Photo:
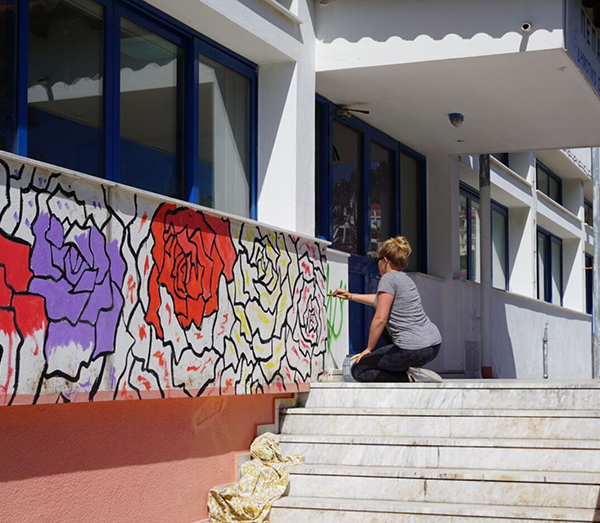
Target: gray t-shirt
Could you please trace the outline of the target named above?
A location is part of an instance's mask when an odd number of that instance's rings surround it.
[[[423,309],[420,295],[415,284],[405,273],[398,271],[393,271],[382,275],[378,286],[377,293],[383,292],[391,294],[394,298],[387,324],[387,328],[395,345],[400,348],[410,350],[417,350],[442,343],[441,334],[436,326],[428,317]]]

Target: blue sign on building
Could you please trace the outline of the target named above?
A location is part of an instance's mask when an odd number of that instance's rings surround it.
[[[600,97],[600,35],[597,31],[588,12],[584,8],[580,0],[568,0],[566,12],[566,47],[567,51],[590,83]]]

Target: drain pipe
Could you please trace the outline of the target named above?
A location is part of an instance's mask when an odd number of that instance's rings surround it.
[[[491,197],[490,174],[490,154],[480,154],[479,159],[479,178],[480,200],[481,224],[480,228],[481,270],[480,295],[481,321],[481,372],[483,378],[494,378],[493,373],[491,351],[491,311],[492,289],[492,255],[491,232]]]
[[[549,376],[548,371],[548,321],[546,321],[543,337],[543,378],[547,380]]]
[[[593,192],[593,225],[594,229],[593,233],[594,243],[593,278],[593,377],[597,379],[600,378],[600,148],[595,146],[592,150],[592,170]]]

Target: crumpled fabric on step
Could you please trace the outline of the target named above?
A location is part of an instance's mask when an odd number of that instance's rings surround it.
[[[289,482],[288,466],[301,463],[305,460],[300,456],[282,456],[278,439],[273,433],[265,433],[255,439],[251,446],[251,453],[252,459],[242,465],[242,476],[239,482],[233,485],[211,489],[208,497],[209,523],[233,523],[237,522],[254,523],[268,523],[268,516],[273,502],[280,498],[284,493]]]

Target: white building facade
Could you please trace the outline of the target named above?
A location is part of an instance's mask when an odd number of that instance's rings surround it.
[[[3,118],[1,150],[195,204],[295,233],[330,241],[331,288],[341,282],[357,292],[374,290],[378,277],[369,256],[387,236],[405,234],[415,249],[409,269],[422,294],[425,307],[442,332],[445,347],[433,367],[448,376],[526,378],[543,376],[542,346],[546,325],[548,336],[548,371],[550,378],[592,376],[591,323],[591,147],[600,143],[599,55],[598,32],[594,26],[595,2],[551,0],[469,2],[260,0],[220,1],[65,0],[30,3],[16,0],[3,3]],[[478,155],[491,153],[493,274],[491,348],[485,355],[480,348],[480,225]],[[337,366],[348,345],[357,352],[366,341],[370,312],[343,305],[329,320],[330,366]],[[464,115],[460,128],[449,124],[450,112]]]

